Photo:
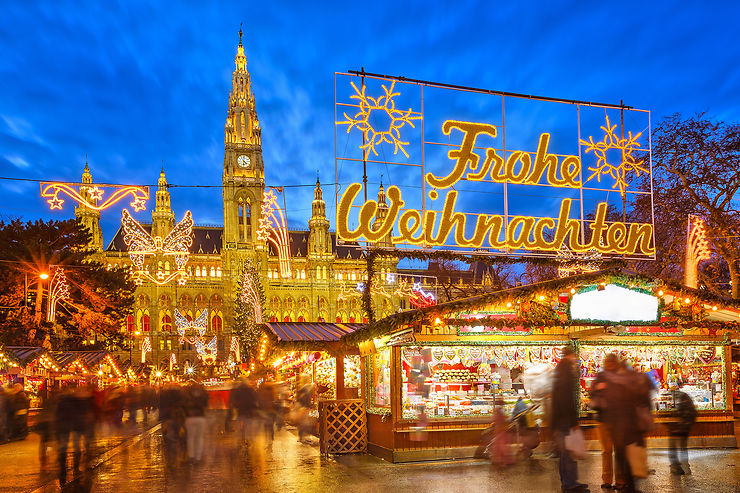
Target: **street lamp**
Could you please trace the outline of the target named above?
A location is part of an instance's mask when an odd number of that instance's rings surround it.
[[[48,279],[49,275],[48,273],[43,272],[39,274],[39,277],[43,280],[44,280]]]

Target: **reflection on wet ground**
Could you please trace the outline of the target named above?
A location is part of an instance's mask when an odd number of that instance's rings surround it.
[[[237,433],[225,434],[212,425],[207,442],[207,453],[201,463],[192,463],[182,460],[168,468],[161,451],[161,436],[157,434],[145,439],[96,469],[90,487],[93,492],[137,492],[141,491],[206,492],[254,491],[265,492],[374,492],[386,491],[463,492],[468,493],[482,491],[514,493],[521,492],[558,491],[557,461],[539,453],[532,459],[505,469],[498,469],[483,461],[472,460],[453,462],[391,464],[368,455],[352,455],[323,458],[315,445],[299,443],[294,432],[285,430],[278,432],[272,445],[262,439],[247,447],[238,442]],[[650,466],[657,471],[642,484],[643,491],[689,492],[717,492],[740,491],[740,481],[737,470],[740,466],[740,453],[735,450],[691,450],[693,475],[680,477],[669,475],[667,451],[657,450],[650,453]],[[589,483],[593,491],[600,491],[600,457],[597,452],[579,463],[581,480]]]

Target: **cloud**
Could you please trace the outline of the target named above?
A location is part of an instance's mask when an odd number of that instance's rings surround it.
[[[23,157],[16,155],[5,155],[4,158],[19,169],[26,169],[30,167],[30,165]]]

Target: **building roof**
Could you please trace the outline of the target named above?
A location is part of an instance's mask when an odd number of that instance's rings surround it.
[[[13,359],[24,365],[32,361],[46,352],[46,349],[39,347],[13,346],[4,346],[4,352],[6,353]]]
[[[190,249],[190,254],[220,254],[222,243],[223,227],[215,226],[194,226],[192,235],[193,239],[193,243]],[[128,249],[123,239],[124,233],[120,226],[116,233],[106,249],[109,252],[126,252]],[[142,227],[151,235],[152,226],[151,224],[142,223]]]
[[[360,245],[356,242],[347,242],[337,246],[336,236],[336,232],[330,232],[332,247],[334,254],[337,259],[360,259],[365,257],[364,251],[359,248]],[[308,240],[310,231],[289,231],[290,251],[292,258],[306,257],[308,253]],[[269,255],[273,256],[277,256],[277,252],[275,246],[268,242],[269,250]]]
[[[292,342],[303,341],[337,341],[343,336],[351,333],[365,326],[365,324],[357,323],[333,323],[315,322],[311,323],[295,322],[272,322],[264,324],[278,337],[278,341],[288,341]]]
[[[80,351],[58,352],[50,352],[50,354],[54,360],[58,363],[60,367],[65,368],[79,359],[88,368],[95,366],[109,353],[104,350],[93,350],[91,351]]]

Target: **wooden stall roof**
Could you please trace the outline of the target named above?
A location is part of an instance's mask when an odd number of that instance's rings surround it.
[[[14,360],[17,361],[23,365],[27,364],[43,354],[47,352],[47,350],[41,347],[11,346],[4,346],[4,352]]]
[[[669,303],[675,298],[682,298],[687,295],[701,303],[718,306],[718,310],[711,312],[707,320],[713,322],[738,322],[740,313],[740,300],[717,296],[705,290],[689,288],[677,282],[638,273],[622,267],[618,267],[525,285],[476,296],[464,298],[422,308],[400,312],[370,323],[364,327],[342,337],[342,343],[355,344],[367,339],[389,334],[409,325],[431,320],[435,317],[458,312],[477,309],[500,301],[533,295],[540,290],[568,289],[572,287],[596,284],[612,276],[617,276],[647,282],[653,282],[657,286],[662,286],[666,292],[663,296],[663,301]]]
[[[65,368],[79,359],[88,368],[93,367],[106,357],[108,352],[104,350],[94,350],[90,351],[79,351],[59,352],[53,351],[49,353],[58,364],[60,367]]]
[[[281,342],[301,342],[305,341],[314,342],[328,342],[339,341],[341,337],[352,333],[364,327],[366,324],[358,323],[337,323],[315,322],[271,322],[265,324]]]

